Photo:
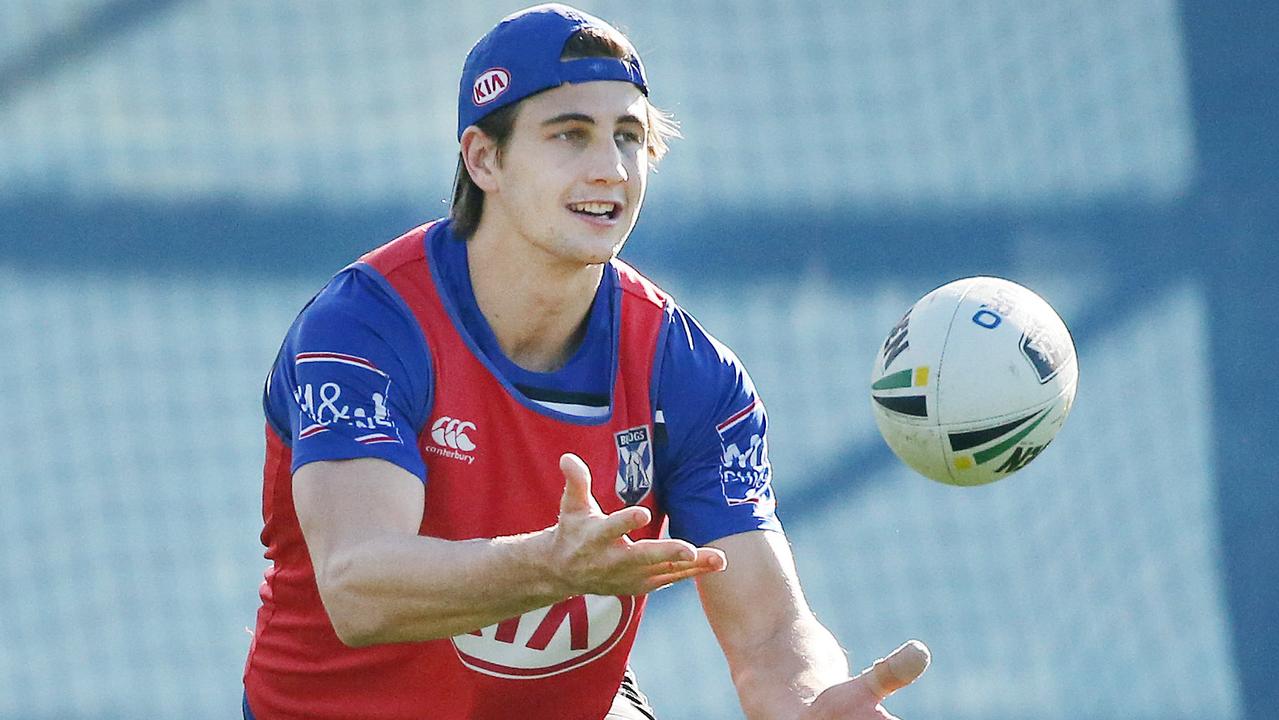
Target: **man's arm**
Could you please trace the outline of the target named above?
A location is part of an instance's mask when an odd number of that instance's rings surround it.
[[[831,634],[816,620],[802,593],[790,550],[784,534],[767,531],[753,531],[725,537],[710,544],[724,552],[729,563],[726,572],[700,578],[698,585],[705,613],[724,653],[745,714],[752,720],[882,719],[891,717],[878,705],[880,700],[921,675],[928,662],[927,648],[916,641],[907,643],[857,677],[850,678],[845,654]]]
[[[417,535],[423,516],[424,485],[417,477],[389,462],[372,458],[316,462],[301,466],[294,475],[294,503],[313,566],[322,601],[340,639],[351,646],[442,638],[474,630],[577,594],[617,595],[641,594],[679,580],[723,569],[724,557],[718,550],[700,549],[679,540],[630,540],[624,535],[649,523],[648,509],[633,506],[605,516],[591,496],[589,471],[578,457],[566,454],[560,461],[566,484],[557,525],[525,535],[451,542]]]

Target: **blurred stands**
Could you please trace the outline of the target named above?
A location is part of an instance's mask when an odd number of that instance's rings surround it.
[[[931,642],[937,664],[890,705],[905,718],[1261,719],[1279,715],[1273,612],[1279,598],[1274,393],[1265,383],[1279,310],[1268,280],[1277,273],[1279,156],[1255,139],[1279,132],[1266,40],[1279,10],[1258,2],[1239,13],[1201,1],[1025,3],[1012,0],[776,3],[590,0],[578,4],[629,30],[648,64],[655,102],[675,112],[685,132],[651,182],[647,209],[625,256],[660,281],[746,361],[769,407],[780,504],[813,605],[863,665],[913,634]],[[332,271],[395,233],[444,212],[454,164],[456,75],[469,44],[516,4],[394,0],[9,0],[0,12],[0,339],[0,385],[8,402],[0,429],[0,718],[228,717],[238,713],[239,679],[260,578],[261,382],[289,320]],[[867,408],[865,384],[875,346],[911,300],[949,279],[976,273],[1012,276],[1045,294],[1074,330],[1083,369],[1075,414],[1049,452],[1007,485],[958,492],[909,475],[880,443]],[[689,587],[659,593],[636,652],[636,667],[663,720],[740,718],[726,673]],[[698,692],[688,692],[690,673],[707,678]]]

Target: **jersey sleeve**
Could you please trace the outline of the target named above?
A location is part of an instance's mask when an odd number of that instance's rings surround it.
[[[265,403],[269,423],[292,447],[292,471],[310,462],[371,457],[387,460],[426,481],[426,467],[415,440],[429,410],[430,378],[429,355],[420,329],[400,300],[370,272],[355,266],[340,273],[304,309],[288,332],[267,385]]]
[[[659,498],[670,520],[669,535],[700,545],[736,533],[759,529],[782,530],[776,514],[767,449],[767,417],[764,405],[740,360],[681,309],[675,308],[668,316],[669,325],[656,373],[655,461]]]

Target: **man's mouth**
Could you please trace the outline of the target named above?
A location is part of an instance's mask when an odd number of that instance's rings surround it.
[[[616,220],[620,215],[622,204],[612,201],[588,201],[572,203],[567,206],[570,211],[578,214],[597,219]]]

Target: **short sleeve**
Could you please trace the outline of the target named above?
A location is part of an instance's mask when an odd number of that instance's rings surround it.
[[[311,462],[371,457],[387,460],[425,481],[427,470],[415,440],[429,409],[430,379],[429,356],[422,333],[404,305],[371,269],[350,268],[341,273],[307,305],[292,326],[282,347],[267,386],[265,402],[269,422],[292,447],[292,470]]]
[[[767,449],[767,417],[764,405],[740,360],[682,310],[676,307],[668,317],[665,345],[656,373],[657,441],[655,451],[659,498],[670,520],[670,535],[700,545],[733,534],[757,529],[782,530],[776,514]]]

